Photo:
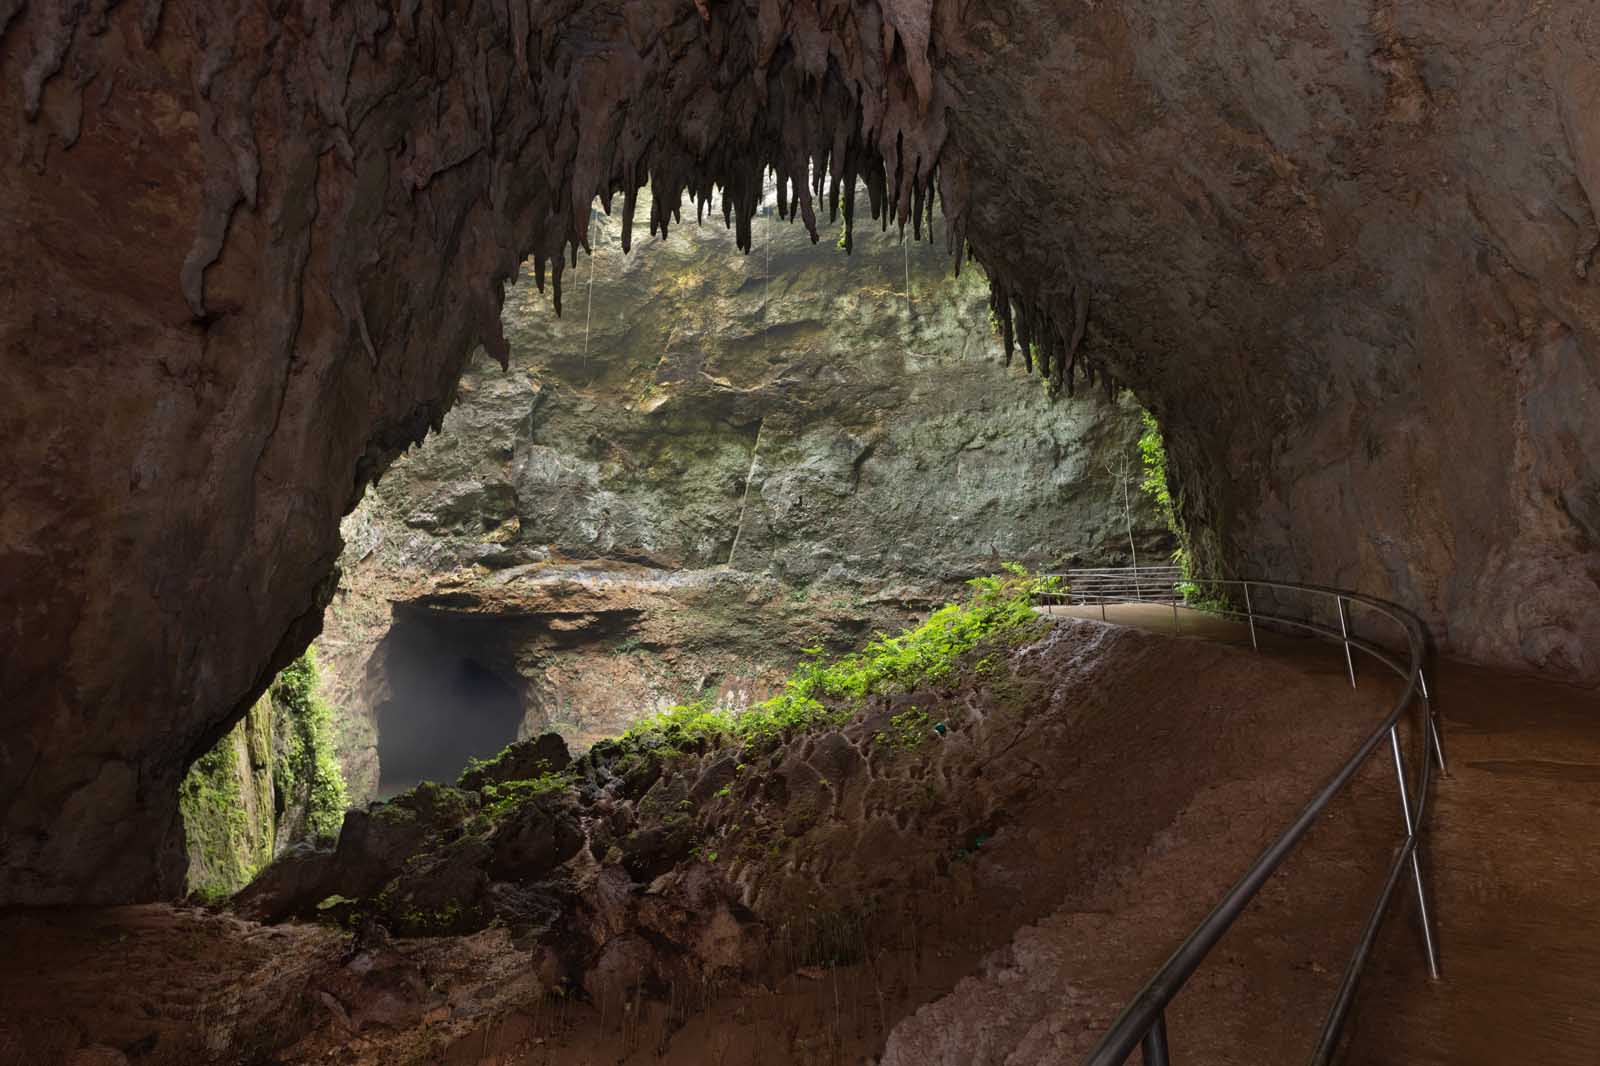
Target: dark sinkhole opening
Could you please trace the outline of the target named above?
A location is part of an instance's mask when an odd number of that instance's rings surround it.
[[[453,784],[470,759],[492,756],[517,739],[525,713],[524,700],[514,675],[496,671],[453,627],[435,620],[404,621],[397,616],[383,657],[388,695],[376,708],[379,773],[378,798],[386,799],[427,780]]]

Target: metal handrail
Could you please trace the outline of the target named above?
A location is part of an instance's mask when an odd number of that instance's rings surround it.
[[[1435,760],[1444,772],[1444,755],[1423,669],[1426,640],[1421,623],[1408,611],[1375,598],[1330,587],[1246,579],[1207,581],[1208,588],[1235,588],[1242,593],[1244,610],[1208,605],[1206,611],[1247,621],[1252,645],[1259,651],[1257,622],[1294,627],[1341,643],[1352,688],[1356,683],[1354,651],[1360,652],[1394,671],[1405,683],[1403,693],[1382,720],[1129,1003],[1085,1061],[1085,1066],[1121,1066],[1136,1047],[1143,1048],[1145,1066],[1168,1066],[1166,1007],[1332,800],[1347,786],[1387,735],[1394,761],[1405,834],[1346,970],[1311,1060],[1313,1066],[1326,1066],[1335,1051],[1363,968],[1382,920],[1406,866],[1410,867],[1421,919],[1425,955],[1431,977],[1438,979],[1439,969],[1417,845],[1427,808],[1428,789]],[[1316,622],[1256,610],[1251,589],[1332,599],[1339,621],[1338,631]],[[1378,612],[1399,626],[1406,636],[1407,653],[1404,665],[1378,645],[1350,634],[1349,609],[1356,605]],[[1402,715],[1415,704],[1420,709],[1422,746],[1409,789],[1397,727]],[[1117,594],[1095,599],[1104,609],[1105,603],[1149,603],[1146,599]]]
[[[1047,594],[1050,598],[1068,604],[1087,604],[1119,601],[1118,597],[1125,597],[1131,601],[1151,603],[1177,603],[1180,599],[1178,590],[1183,578],[1182,569],[1173,565],[1134,567],[1081,568],[1054,575],[1063,579],[1065,586],[1059,593]]]

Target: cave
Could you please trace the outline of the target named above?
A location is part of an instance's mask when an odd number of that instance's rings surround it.
[[[224,749],[242,766],[301,751],[256,713],[324,630],[330,699],[366,683],[340,656],[391,637],[393,603],[522,616],[534,654],[513,663],[467,646],[425,648],[387,668],[412,680],[372,703],[371,735],[338,738],[420,777],[517,734],[562,740],[512,752],[518,775],[352,811],[334,842],[299,844],[267,869],[314,887],[335,853],[352,880],[281,928],[331,959],[344,950],[315,939],[315,906],[381,898],[375,855],[417,851],[404,930],[474,951],[498,933],[485,914],[596,916],[597,900],[647,898],[650,920],[535,978],[617,1020],[652,1002],[659,1031],[628,1030],[628,1054],[687,1025],[682,989],[782,970],[822,989],[842,959],[872,958],[873,915],[815,910],[801,944],[753,957],[751,891],[699,895],[722,972],[640,972],[675,928],[650,884],[733,884],[732,860],[669,811],[713,809],[751,763],[706,742],[692,782],[644,758],[605,778],[610,800],[655,811],[634,837],[564,819],[560,789],[604,761],[616,722],[582,717],[605,682],[561,673],[549,657],[585,641],[653,701],[685,685],[762,707],[778,674],[737,673],[763,639],[737,626],[738,603],[784,599],[727,571],[758,564],[774,583],[850,576],[872,557],[918,579],[930,552],[895,532],[938,515],[908,507],[851,533],[817,516],[878,477],[971,503],[996,483],[1044,485],[1064,448],[1031,406],[993,407],[996,436],[974,430],[949,465],[922,464],[865,420],[824,435],[833,411],[801,385],[855,368],[853,347],[768,383],[792,397],[770,427],[736,380],[664,343],[661,379],[638,379],[639,424],[704,417],[720,434],[700,455],[667,432],[650,453],[615,443],[631,426],[594,417],[585,468],[531,461],[568,454],[539,433],[539,404],[583,413],[578,386],[527,403],[530,431],[506,446],[538,478],[504,478],[405,512],[413,527],[476,538],[419,586],[350,596],[368,493],[470,402],[491,362],[505,375],[533,308],[569,332],[592,319],[595,255],[670,257],[695,225],[714,227],[753,265],[773,228],[853,263],[873,230],[902,257],[909,317],[913,255],[980,283],[996,340],[992,370],[1056,404],[1094,401],[1146,410],[1162,429],[1165,483],[1190,585],[1249,578],[1376,599],[1412,614],[1466,746],[1456,798],[1439,786],[1443,896],[1476,906],[1471,856],[1500,855],[1508,910],[1575,921],[1574,882],[1543,874],[1490,815],[1524,805],[1551,852],[1600,758],[1588,745],[1600,668],[1600,29],[1587,0],[1484,3],[873,0],[258,3],[0,0],[0,229],[10,254],[0,259],[0,649],[0,908],[42,908],[166,907],[186,891],[191,851],[179,806],[196,764]],[[926,706],[888,702],[875,719],[770,754],[773,786],[740,794],[753,810],[804,796],[774,834],[810,845],[855,754],[919,729]],[[1019,995],[942,1004],[853,1050],[886,1062],[936,1062],[935,1033],[981,1013],[1037,1062],[1070,1052],[1049,1042],[1126,999],[1094,992],[1066,1018]],[[302,981],[246,1034],[275,1055],[288,1018],[367,1037],[391,1023],[345,987],[375,972],[420,972],[413,947],[361,942],[370,967]],[[1060,799],[1167,848],[1165,825],[1209,796],[1178,750],[1157,747],[1162,779],[1103,803],[1091,792]],[[1074,619],[1049,646],[1112,686],[1109,663],[1192,662],[1211,683],[1252,672],[1185,644],[1158,650],[1126,627],[1092,631]],[[927,876],[955,892],[1007,837],[996,813],[959,797],[924,854]],[[650,484],[694,483],[701,506],[659,539],[588,484],[618,469]],[[87,1021],[34,1057],[116,1062],[148,1052],[140,1006],[126,1004],[96,1040]],[[1045,745],[1059,765],[1013,780],[1018,803],[1139,739],[1086,712],[1098,749]],[[695,569],[693,607],[721,627],[722,658],[674,645],[664,571]],[[989,534],[994,573],[1006,528],[1027,548],[1051,530],[994,494],[989,527],[945,516],[941,545]],[[1129,524],[1032,562],[1063,569],[1175,546]],[[467,702],[500,723],[430,734],[440,764],[407,764],[404,724]],[[888,581],[835,618],[825,651],[871,639]],[[551,562],[627,587],[611,598],[564,576],[526,596],[502,585]],[[784,885],[882,841],[832,839],[763,883]],[[605,869],[612,895],[506,873],[558,860],[567,871]],[[1090,941],[1099,899],[1074,911],[1016,911]],[[932,359],[890,364],[906,394],[953,380]],[[1280,707],[1326,697],[1285,673],[1259,679]],[[402,980],[424,1016],[448,1027],[470,1012],[426,998],[421,977]],[[480,957],[508,989],[534,969],[506,948]],[[406,833],[451,817],[451,852],[423,851]],[[1544,1032],[1552,1015],[1517,1000],[1504,1031]],[[762,468],[762,443],[780,439],[815,461]],[[1364,642],[1338,593],[1316,618]],[[951,412],[980,407],[975,385],[938,393]],[[146,912],[154,929],[209,919],[171,908]],[[228,941],[240,973],[261,962],[252,943]],[[1454,1021],[1492,1015],[1441,993]],[[1164,721],[1130,716],[1125,727],[1167,739]],[[1059,873],[1082,859],[1043,850],[1041,867]],[[551,368],[590,374],[571,344]],[[562,924],[568,948],[605,921]],[[744,295],[769,297],[770,277],[747,274]],[[219,1027],[195,1047],[244,1041]]]
[[[624,220],[621,249],[631,249],[639,189],[656,193],[640,235],[711,215],[749,248],[767,166],[776,169],[778,213],[811,231],[862,188],[873,220],[926,240],[928,210],[943,205],[935,243],[986,270],[1008,350],[1061,387],[1129,386],[1168,428],[1172,475],[1200,567],[1354,585],[1413,603],[1443,648],[1481,663],[1596,679],[1595,358],[1591,261],[1596,178],[1592,22],[1582,3],[1554,4],[1526,28],[1537,46],[1487,45],[1451,5],[1234,8],[1218,23],[1198,23],[1182,10],[1115,4],[1054,12],[1038,5],[882,4],[749,10],[662,2],[558,11],[476,4],[461,12],[365,3],[286,22],[276,9],[236,20],[195,3],[4,9],[5,142],[16,147],[4,214],[16,254],[8,266],[6,392],[31,399],[6,420],[7,591],[5,692],[27,718],[7,757],[5,898],[33,902],[152,897],[182,879],[173,805],[163,797],[317,631],[339,545],[338,520],[395,456],[439,424],[475,348],[502,360],[505,285],[520,275],[562,305],[596,197]],[[145,190],[120,226],[76,225],[136,175]],[[1266,39],[1297,40],[1303,22],[1315,53],[1278,71]],[[290,27],[325,41],[338,64],[275,46]],[[1550,87],[1506,97],[1505,82]]]
[[[392,627],[384,653],[388,696],[376,710],[377,748],[380,775],[375,798],[385,799],[425,781],[454,782],[472,759],[487,759],[517,739],[525,712],[518,685],[442,639],[427,626],[414,624]]]

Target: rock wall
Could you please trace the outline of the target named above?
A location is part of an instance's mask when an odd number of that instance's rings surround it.
[[[180,786],[179,807],[184,826],[188,863],[187,888],[204,898],[225,897],[243,886],[278,853],[273,768],[273,701],[264,695],[220,742],[192,765]]]
[[[179,786],[179,809],[188,861],[186,888],[205,899],[226,896],[243,887],[256,873],[293,844],[305,840],[331,839],[337,835],[346,807],[346,793],[336,757],[334,723],[340,717],[321,694],[316,658],[310,651],[286,669],[236,726],[192,765]]]
[[[1131,399],[1052,402],[1041,382],[996,367],[1002,356],[980,271],[953,278],[943,252],[881,231],[858,232],[847,259],[829,241],[813,244],[802,227],[776,220],[770,201],[756,223],[753,252],[743,256],[721,222],[686,229],[622,255],[619,219],[597,218],[566,316],[558,320],[526,284],[509,289],[504,317],[512,354],[509,374],[482,357],[469,365],[440,434],[396,463],[347,523],[346,570],[371,565],[439,571],[461,566],[496,568],[555,559],[610,558],[675,569],[727,566],[795,582],[896,580],[921,591],[944,588],[1011,558],[1038,567],[1128,559],[1130,548],[1120,474],[1139,478],[1137,409]],[[1134,491],[1131,522],[1146,558],[1170,550],[1153,509]]]
[[[1111,4],[985,4],[964,31],[984,48],[953,51],[948,76],[971,90],[951,117],[950,142],[1004,166],[973,169],[971,230],[1001,241],[989,268],[1051,278],[1062,263],[1093,277],[1090,347],[1145,400],[1167,428],[1172,465],[1204,566],[1338,585],[1392,598],[1424,616],[1441,651],[1590,684],[1600,682],[1600,296],[1593,254],[1600,245],[1600,20],[1592,4],[1301,2],[1122,0]],[[1049,208],[1058,225],[1046,230],[1013,207],[1018,197]]]
[[[980,272],[954,277],[942,252],[875,229],[856,233],[851,257],[775,216],[769,200],[745,256],[719,220],[621,254],[621,220],[599,216],[564,319],[525,284],[509,289],[504,317],[511,351],[508,373],[483,356],[470,362],[440,433],[394,463],[345,523],[343,576],[318,645],[346,717],[341,755],[356,800],[377,794],[380,710],[401,696],[408,662],[429,655],[435,675],[469,659],[519,688],[526,711],[520,737],[556,730],[578,751],[667,706],[707,694],[733,707],[770,695],[809,645],[843,650],[960,591],[962,580],[1016,560],[1035,568],[1128,561],[1134,547],[1144,560],[1166,562],[1173,540],[1139,488],[1139,411],[1131,398],[1051,400],[1039,381],[995,366],[1003,358]]]
[[[655,189],[654,232],[684,191],[705,210],[717,184],[746,244],[766,163],[807,225],[840,183],[919,228],[937,193],[951,222],[941,236],[990,270],[1000,319],[1037,339],[1051,372],[1088,360],[1133,387],[1166,423],[1184,509],[1210,567],[1353,585],[1423,611],[1444,648],[1492,663],[1596,681],[1599,301],[1591,274],[1600,186],[1599,32],[1590,2],[1228,0],[1200,8],[1174,0],[822,3],[435,3],[8,2],[0,6],[1,233],[0,380],[0,499],[0,692],[14,717],[0,747],[0,901],[148,898],[181,882],[176,784],[315,633],[339,547],[337,526],[373,473],[439,421],[475,344],[504,355],[500,288],[526,256],[558,283],[595,196]]]

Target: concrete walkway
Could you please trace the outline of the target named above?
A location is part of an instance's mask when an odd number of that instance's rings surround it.
[[[1423,850],[1443,971],[1440,982],[1429,981],[1421,954],[1414,900],[1403,893],[1392,909],[1363,980],[1341,1062],[1357,1066],[1593,1066],[1600,1062],[1600,692],[1445,660],[1430,672],[1451,773],[1436,782]],[[1175,625],[1169,605],[1112,605],[1105,610],[1109,622],[1171,632]],[[1178,632],[1248,644],[1242,625],[1180,609]],[[1313,642],[1274,643],[1271,654],[1320,654]],[[1100,607],[1056,608],[1053,614],[1099,619]],[[1328,1004],[1307,1004],[1306,1011],[1320,1019]],[[1339,654],[1331,644],[1319,652]]]
[[[1411,943],[1415,935],[1414,908],[1403,908],[1382,935],[1357,1010],[1347,1062],[1364,1066],[1588,1066],[1600,1063],[1600,692],[1446,662],[1435,670],[1436,705],[1441,715],[1450,774],[1434,793],[1425,857],[1431,871],[1443,978],[1430,983]]]

